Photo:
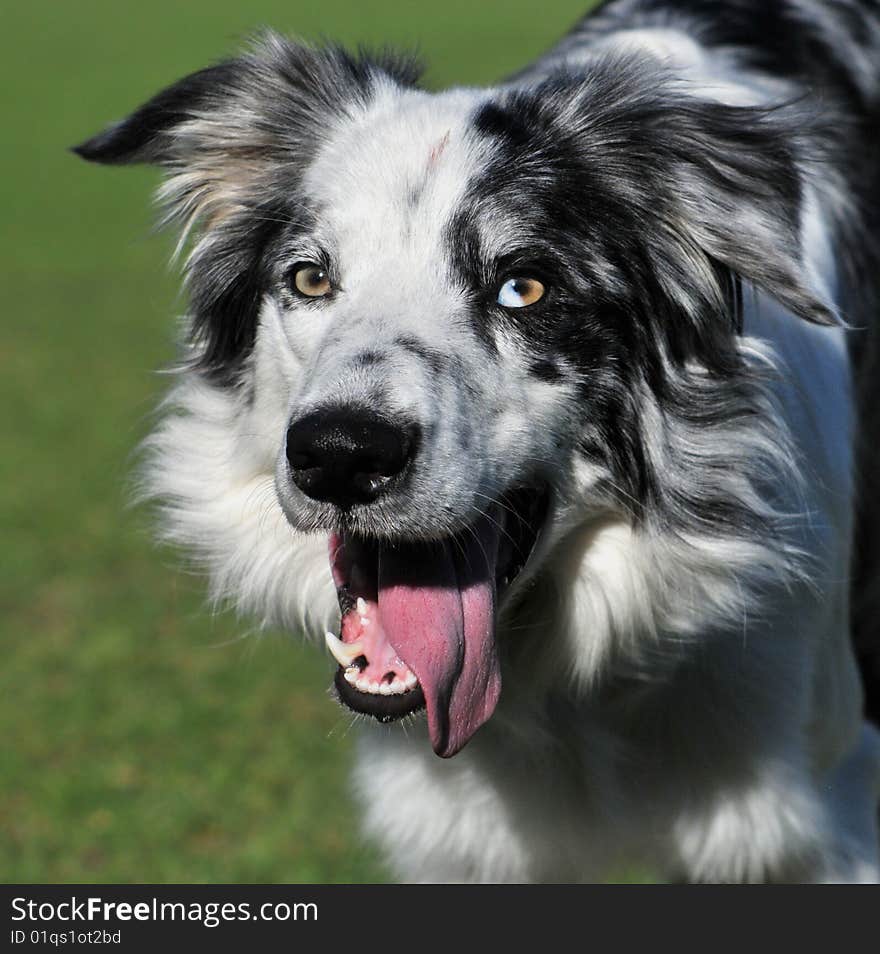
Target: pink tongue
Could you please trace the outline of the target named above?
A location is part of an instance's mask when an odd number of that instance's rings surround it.
[[[499,697],[501,684],[495,641],[495,571],[499,540],[499,526],[488,516],[477,524],[467,543],[451,543],[414,556],[411,547],[382,548],[379,559],[379,606],[384,633],[395,650],[419,679],[425,696],[431,742],[436,754],[447,758],[459,751],[494,711]]]

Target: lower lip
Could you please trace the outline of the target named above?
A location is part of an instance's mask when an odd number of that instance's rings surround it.
[[[342,667],[338,667],[334,677],[334,685],[340,701],[354,711],[370,716],[383,723],[393,722],[406,716],[421,711],[425,705],[424,693],[420,685],[402,694],[384,696],[364,693],[352,686],[345,680]]]

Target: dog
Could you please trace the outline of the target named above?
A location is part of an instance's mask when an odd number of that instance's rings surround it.
[[[607,0],[535,63],[494,87],[424,91],[409,57],[315,48],[268,33],[240,56],[185,77],[74,151],[99,163],[155,163],[166,171],[158,199],[185,246],[189,309],[177,378],[146,448],[145,492],[160,502],[164,537],[192,550],[207,568],[213,596],[268,625],[323,639],[338,664],[333,689],[341,704],[362,715],[354,775],[366,835],[378,840],[399,879],[426,882],[556,882],[606,880],[635,862],[671,882],[875,882],[878,878],[880,647],[880,507],[873,483],[880,471],[880,162],[880,5],[877,1]]]

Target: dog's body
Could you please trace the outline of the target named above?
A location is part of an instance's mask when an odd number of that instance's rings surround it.
[[[696,3],[673,0],[610,0],[532,67],[496,89],[421,93],[403,64],[357,60],[268,40],[256,53],[186,79],[79,150],[99,162],[157,161],[171,172],[164,194],[172,215],[203,226],[189,263],[192,310],[185,366],[151,446],[148,491],[164,502],[168,535],[205,559],[216,596],[291,632],[338,630],[339,696],[354,709],[389,719],[426,703],[428,726],[363,726],[356,771],[359,804],[399,875],[410,880],[591,880],[640,859],[663,876],[691,880],[876,880],[880,739],[863,717],[853,633],[867,671],[876,666],[880,512],[869,491],[880,441],[878,358],[880,215],[880,5],[874,0]],[[382,702],[370,675],[375,652],[390,666]]]

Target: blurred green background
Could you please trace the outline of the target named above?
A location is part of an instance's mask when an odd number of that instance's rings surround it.
[[[150,543],[148,515],[127,506],[132,455],[164,386],[157,370],[174,356],[172,316],[183,308],[169,256],[172,237],[152,235],[149,194],[158,177],[152,170],[99,168],[82,163],[65,150],[180,76],[235,50],[250,32],[264,25],[309,38],[419,48],[428,62],[428,85],[489,82],[522,65],[567,29],[589,4],[588,0],[440,0],[438,4],[344,0],[154,0],[150,2],[34,0],[28,4],[7,4],[2,17],[3,173],[0,177],[0,284],[3,304],[0,350],[0,650],[0,880],[7,882],[183,882],[366,881],[387,878],[374,849],[358,837],[347,783],[349,721],[325,694],[332,668],[319,651],[301,646],[297,634],[249,634],[248,623],[207,612],[201,579],[180,569],[179,557]]]

